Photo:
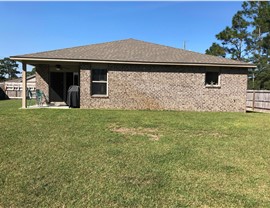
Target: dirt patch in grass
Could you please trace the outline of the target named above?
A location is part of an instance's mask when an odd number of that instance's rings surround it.
[[[215,132],[207,131],[201,130],[203,131],[197,131],[193,132],[193,134],[189,136],[192,137],[196,136],[198,137],[202,137],[209,136],[207,137],[221,138],[229,136],[225,134],[220,132]]]
[[[149,138],[149,140],[153,141],[157,141],[159,140],[161,136],[158,132],[157,129],[148,128],[144,128],[140,127],[138,128],[133,128],[121,127],[117,125],[111,125],[109,128],[111,131],[125,135],[132,136],[138,135],[141,136],[145,136]]]

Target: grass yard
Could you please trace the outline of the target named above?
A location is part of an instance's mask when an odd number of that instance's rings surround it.
[[[59,110],[52,109],[24,110],[19,109],[21,101],[0,101],[0,207],[148,207],[270,207],[270,115],[257,113],[221,113],[158,111],[85,110],[81,109]]]

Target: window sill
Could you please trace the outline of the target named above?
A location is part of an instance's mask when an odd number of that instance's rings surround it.
[[[109,98],[109,96],[107,95],[91,95],[91,98]]]
[[[205,85],[205,88],[213,88],[220,89],[222,87],[219,85]]]

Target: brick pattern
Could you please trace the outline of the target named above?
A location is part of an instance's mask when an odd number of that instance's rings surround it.
[[[247,69],[241,68],[220,68],[220,88],[209,88],[205,87],[205,73],[208,69],[202,67],[164,66],[142,65],[108,64],[108,97],[99,98],[91,96],[90,92],[91,82],[91,71],[85,68],[80,70],[80,86],[81,108],[94,108],[117,109],[146,109],[169,110],[202,111],[221,111],[244,112],[245,108],[247,81]]]
[[[91,76],[91,72],[89,68],[89,70],[82,68],[80,70],[80,107],[86,108],[90,106],[87,104],[89,100],[89,97],[91,100],[90,93],[90,88]]]
[[[49,65],[40,65],[36,66],[36,89],[41,89],[43,91],[47,98],[49,98]]]

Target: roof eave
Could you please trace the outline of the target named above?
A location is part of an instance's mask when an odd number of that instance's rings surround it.
[[[98,60],[78,59],[73,59],[53,58],[41,58],[25,57],[15,56],[11,56],[10,59],[13,60],[22,62],[33,61],[40,61],[59,62],[69,62],[88,63],[103,63],[122,64],[133,64],[160,65],[174,65],[193,66],[210,66],[229,67],[248,68],[256,68],[256,66],[252,64],[233,64],[213,63],[195,63],[175,62],[155,62],[135,61],[127,61],[107,60]]]

